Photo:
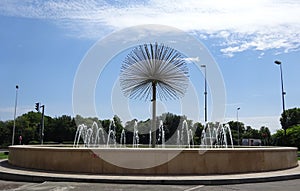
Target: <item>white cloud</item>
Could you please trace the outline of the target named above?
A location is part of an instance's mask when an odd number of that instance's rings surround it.
[[[219,45],[223,53],[229,56],[233,56],[237,52],[241,52],[249,49],[262,51],[272,49],[277,49],[283,52],[287,52],[300,49],[300,2],[296,0],[287,0],[283,1],[271,0],[250,0],[241,2],[232,0],[223,1],[209,0],[204,0],[200,1],[196,0],[183,1],[177,0],[169,0],[161,1],[157,0],[143,1],[92,1],[81,0],[69,1],[62,1],[56,0],[40,1],[26,0],[22,1],[12,0],[10,1],[0,1],[0,14],[3,15],[43,19],[50,19],[64,27],[69,28],[73,35],[86,38],[98,38],[114,30],[126,27],[142,24],[160,24],[173,26],[195,34],[201,34],[200,38],[204,39],[209,38],[219,38],[223,40]]]
[[[199,62],[200,61],[199,57],[190,57],[186,58],[184,58],[182,59],[188,62]]]

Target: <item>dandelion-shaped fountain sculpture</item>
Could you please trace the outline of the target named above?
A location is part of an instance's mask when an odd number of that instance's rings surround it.
[[[120,83],[124,95],[130,98],[149,100],[152,93],[152,113],[151,142],[151,146],[155,148],[156,140],[156,99],[157,95],[160,100],[177,99],[183,97],[188,86],[188,70],[187,65],[183,56],[180,52],[163,44],[153,43],[155,44],[147,44],[139,45],[130,52],[124,60],[121,68]]]

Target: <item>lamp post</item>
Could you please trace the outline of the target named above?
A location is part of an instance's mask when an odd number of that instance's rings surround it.
[[[16,86],[16,92],[15,101],[14,116],[13,130],[12,139],[12,145],[14,145],[14,141],[15,131],[15,125],[16,113],[17,105],[18,91],[19,86],[17,84]]]
[[[238,134],[238,145],[240,145],[240,140],[239,127],[239,122],[238,124],[239,121],[239,117],[238,119],[239,115],[238,117],[238,112],[240,109],[240,107],[238,107],[237,110],[237,120]]]
[[[44,111],[45,105],[39,106],[42,108],[42,112],[41,127],[41,143],[43,146],[44,134]]]
[[[204,102],[205,106],[204,104],[204,113],[205,111],[204,116],[205,116],[204,119],[206,124],[207,120],[207,85],[206,70],[206,65],[202,65],[200,66],[204,68],[204,75],[205,81],[204,88],[205,86],[204,93],[204,100],[205,98]]]
[[[286,122],[285,107],[285,102],[284,97],[286,93],[284,90],[283,81],[282,66],[281,62],[277,60],[275,61],[274,62],[274,63],[280,66],[280,70],[281,82],[281,87],[282,101],[283,117],[282,115],[283,119],[283,125],[284,133],[286,136]]]

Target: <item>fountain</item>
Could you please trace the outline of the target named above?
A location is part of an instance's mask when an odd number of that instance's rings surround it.
[[[188,145],[190,149],[191,145],[194,149],[194,144],[193,133],[192,129],[189,129],[188,136],[189,137],[191,137],[187,140],[189,140],[189,145]]]
[[[105,143],[105,136],[103,128],[100,126],[100,128],[96,122],[93,122],[92,126],[90,127],[88,127],[84,124],[79,125],[76,132],[74,142],[73,147],[78,147],[80,142],[80,138],[81,138],[85,147],[93,147],[98,146]]]
[[[187,121],[185,119],[182,124],[181,132],[180,141],[181,145],[188,145],[189,149],[190,148],[190,144],[191,140],[190,142],[191,139],[188,127]]]
[[[229,145],[232,149],[233,147],[233,140],[232,136],[231,131],[228,124],[223,124],[216,122],[218,123],[209,123],[205,125],[205,128],[203,132],[202,130],[201,141],[201,146],[207,148],[228,148]],[[228,141],[230,141],[230,144],[228,144]]]
[[[73,147],[79,147],[80,140],[82,139],[83,143],[82,147],[98,147],[102,146],[103,148],[105,141],[106,143],[106,147],[116,147],[117,143],[116,138],[116,132],[115,125],[113,120],[111,120],[110,123],[107,135],[107,142],[105,139],[105,134],[103,128],[98,126],[96,122],[93,122],[93,126],[89,127],[84,124],[80,124],[78,127],[75,135]],[[187,120],[183,120],[181,130],[177,130],[177,139],[176,143],[177,147],[187,147],[189,148],[194,147],[193,132],[188,126]],[[165,149],[166,144],[165,137],[165,131],[162,119],[159,122],[158,132],[157,145]],[[139,122],[135,121],[133,127],[133,142],[132,147],[136,149],[139,145],[139,138],[138,123]],[[125,129],[122,129],[121,135],[119,144],[125,146],[126,146],[126,136]],[[151,130],[149,133],[149,148],[151,145]],[[225,137],[219,136],[220,142],[224,142],[221,138],[226,138],[226,134]],[[227,141],[226,144],[227,148]]]
[[[150,129],[149,134],[149,147],[151,147],[152,139],[152,131]]]
[[[135,148],[137,148],[139,144],[139,138],[137,126],[137,121],[135,121],[133,131],[133,148],[137,147]]]
[[[114,147],[116,147],[116,130],[115,125],[113,120],[111,120],[110,123],[108,133],[107,143],[107,147],[110,147],[112,145]]]
[[[120,145],[123,146],[124,145],[125,147],[126,143],[126,138],[125,129],[122,129],[120,140]]]
[[[180,130],[175,131],[177,132],[177,138],[176,145],[179,146],[180,146]]]
[[[201,138],[201,145],[194,147],[193,138],[193,130],[189,128],[188,123],[184,120],[181,125],[174,133],[174,141],[177,145],[177,149],[172,145],[167,145],[168,141],[165,141],[165,131],[162,120],[158,128],[159,135],[157,141],[160,143],[159,148],[140,147],[137,120],[134,124],[133,131],[133,143],[132,147],[127,147],[125,129],[122,130],[120,141],[120,146],[117,146],[115,124],[111,120],[107,134],[95,121],[90,128],[83,124],[79,125],[75,135],[73,147],[67,147],[29,146],[21,145],[9,147],[9,163],[16,166],[35,169],[86,173],[128,175],[132,174],[149,175],[176,175],[180,174],[185,175],[222,174],[270,171],[296,167],[298,163],[296,155],[297,148],[275,147],[251,147],[233,148],[231,131],[227,124],[215,123],[208,123],[202,133]]]
[[[164,121],[160,120],[159,126],[159,130],[158,145],[160,142],[161,147],[164,148],[165,146],[165,132],[163,124],[163,122]]]
[[[149,139],[151,148],[143,147],[139,142],[139,134],[136,121],[133,128],[133,144],[131,148],[125,146],[125,131],[122,132],[120,143],[123,143],[124,147],[117,147],[115,123],[111,122],[107,133],[94,122],[91,128],[83,124],[78,126],[73,147],[41,146],[30,146],[18,145],[9,147],[9,164],[20,167],[50,171],[118,175],[202,175],[259,172],[287,169],[298,166],[297,153],[297,148],[277,147],[254,147],[232,148],[232,136],[229,127],[218,123],[206,125],[201,137],[202,142],[199,147],[193,147],[193,131],[188,125],[187,121],[183,121],[181,126],[174,132],[174,145],[170,146],[165,138],[165,131],[162,121],[157,128],[156,119],[156,98],[163,100],[182,98],[189,85],[188,68],[184,56],[176,50],[163,44],[149,44],[137,45],[125,59],[121,68],[120,81],[121,89],[126,97],[152,100],[152,121]],[[162,148],[157,148],[156,130],[159,131],[159,140]],[[174,148],[175,143],[178,147]]]

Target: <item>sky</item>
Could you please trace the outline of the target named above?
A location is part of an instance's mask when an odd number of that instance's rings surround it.
[[[273,132],[280,128],[279,118],[282,111],[280,75],[280,67],[274,64],[274,60],[280,60],[282,64],[284,82],[286,109],[299,107],[300,92],[298,75],[300,68],[298,61],[300,53],[300,2],[296,0],[246,0],[242,2],[231,0],[222,1],[210,0],[189,0],[185,1],[173,0],[160,1],[156,0],[142,1],[96,1],[78,0],[70,1],[48,0],[1,0],[0,8],[0,121],[13,120],[16,92],[15,85],[19,86],[18,93],[17,116],[30,111],[34,111],[35,102],[40,102],[45,105],[45,114],[54,117],[66,114],[74,116],[72,103],[74,82],[79,67],[85,57],[95,44],[116,31],[135,26],[149,24],[158,24],[177,28],[194,37],[205,46],[219,67],[223,79],[226,92],[225,115],[224,122],[231,120],[238,120],[257,129],[266,125]],[[151,117],[151,101],[129,100],[119,92],[118,77],[123,60],[130,50],[124,50],[107,64],[103,73],[99,74],[99,78],[95,87],[95,100],[98,117],[102,119],[112,118],[114,114],[121,116],[121,120],[125,122],[131,118],[143,120]],[[198,71],[190,66],[191,88],[184,100],[158,101],[158,114],[165,112],[180,113],[196,121],[203,122],[204,114],[204,80],[203,71]],[[115,109],[124,105],[113,104],[112,99],[125,101],[130,109],[130,115],[123,115],[121,110]],[[213,102],[210,89],[208,95],[208,119],[210,119]],[[181,102],[189,109],[182,111],[180,107]],[[197,94],[190,97],[189,92],[193,92]]]

